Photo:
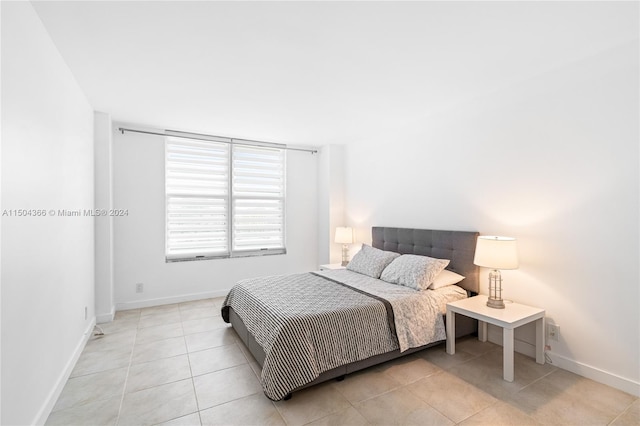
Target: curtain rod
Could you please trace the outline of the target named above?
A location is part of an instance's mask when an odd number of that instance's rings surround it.
[[[258,145],[262,144],[262,146],[273,145],[279,145],[269,143],[244,139],[230,138],[218,136],[202,134],[196,134],[171,130],[167,130],[167,132],[183,133],[185,135],[171,134],[142,130],[120,127],[118,129],[123,135],[125,131],[139,133],[162,136],[165,136],[198,140],[211,141],[213,140],[209,138],[215,138],[228,139],[231,141],[217,141],[215,142],[228,143],[235,141],[253,143],[254,145]],[[318,151],[315,149],[310,149],[289,147],[285,145],[278,148],[297,151],[308,152],[315,155]],[[207,138],[201,136],[203,136],[209,137]]]

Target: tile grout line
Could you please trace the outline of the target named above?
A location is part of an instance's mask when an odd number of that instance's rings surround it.
[[[556,366],[553,370],[536,379],[522,387],[516,392],[518,393],[522,391],[536,383],[546,378],[558,370],[558,369]]]
[[[245,358],[246,364],[260,383],[260,378],[257,373],[251,366],[251,361],[257,362],[253,357],[242,341],[238,341],[238,338],[234,337],[233,345],[236,346],[243,356]],[[270,404],[273,406],[285,425],[290,425],[285,418],[275,402],[269,399]],[[216,405],[217,406],[221,405],[244,398],[251,396],[256,394],[254,394],[243,397],[237,398],[231,401]],[[241,345],[245,347],[248,350],[246,351],[242,349]],[[231,327],[234,333],[236,333],[234,329]],[[218,370],[216,371],[221,371],[226,369]],[[229,369],[234,367],[228,367]],[[255,393],[259,395],[259,392]],[[229,344],[225,346],[230,346]],[[251,357],[251,359],[248,358]]]
[[[250,366],[248,357],[242,349],[238,347],[238,343],[234,337],[234,341],[232,344],[228,345],[215,346],[210,348],[200,349],[193,352],[199,352],[212,349],[217,348],[228,346],[236,346],[245,359],[246,362],[244,364],[236,365],[201,374],[193,377],[193,373],[191,369],[191,364],[190,357],[188,356],[191,352],[187,349],[187,354],[189,362],[191,374],[192,374],[192,381],[194,388],[194,392],[196,395],[196,403],[198,408],[198,412],[200,419],[202,425],[202,419],[200,414],[200,410],[199,403],[197,399],[197,394],[195,390],[195,384],[193,380],[194,377],[200,377],[205,375],[219,372],[239,367],[243,365],[247,365],[255,376],[257,375]],[[212,408],[249,397],[259,393],[257,391],[256,393],[239,397],[231,400],[208,407],[206,409]],[[284,419],[273,403],[273,401],[271,401],[283,420],[284,422]],[[185,346],[186,344],[186,339],[187,335],[182,336],[185,338]],[[204,332],[214,331],[218,329],[210,330]],[[191,334],[197,334],[201,332],[196,333]]]
[[[632,406],[638,399],[637,397],[635,400],[631,401],[631,403],[615,417],[612,421],[608,423],[608,425],[612,425],[613,424],[620,418],[628,412]]]
[[[457,425],[458,425],[473,417],[486,410],[498,404],[499,401],[501,401],[500,399],[493,397],[497,400],[487,406],[472,414],[464,418],[458,422],[456,422],[451,419],[445,415],[445,417],[446,417]],[[439,412],[437,409],[435,410]],[[444,416],[444,413],[440,413],[443,414]]]
[[[340,395],[342,395],[352,408],[367,422],[367,425],[371,425],[371,424],[367,418],[362,414],[354,404],[354,403],[347,398],[336,386],[333,386]],[[368,400],[372,398],[369,398],[358,402],[358,404]],[[321,418],[322,419],[330,416],[336,413],[333,413],[328,415]],[[349,374],[347,374],[344,380],[347,380]],[[387,393],[393,391],[391,390],[384,393],[382,394]],[[313,420],[313,421],[307,423],[311,423],[317,420]],[[397,389],[392,389],[395,390]],[[316,419],[319,420],[321,419]]]
[[[426,404],[435,411],[450,421],[455,425],[456,425],[462,422],[457,422],[454,420],[450,418],[444,413],[439,410],[427,401],[415,393],[411,391],[408,387],[411,383],[410,384],[404,385],[405,389],[413,396],[419,400]],[[440,374],[446,372],[446,370],[441,370],[443,371],[424,377],[423,379],[427,377],[432,377],[438,374]],[[462,421],[466,420],[466,418],[462,420]],[[478,413],[474,413],[473,415],[477,414]],[[411,382],[414,383],[416,382]]]
[[[467,417],[457,424],[461,423],[468,419],[489,408],[495,405],[500,401],[512,406],[509,401],[495,396],[483,390],[486,394],[487,393],[496,399],[492,404],[473,414]],[[537,382],[543,379],[556,371],[557,371],[557,367],[552,365],[553,369],[527,384],[518,389],[517,392],[518,393]],[[490,350],[482,354],[475,356],[464,362],[460,363],[460,365],[465,364],[484,356],[494,351],[500,350],[496,348],[497,349]],[[445,370],[446,371],[456,367],[455,365]],[[476,388],[478,386],[472,385]],[[473,355],[468,352],[468,354]],[[481,388],[477,388],[481,390]],[[533,418],[533,416],[530,417]]]
[[[180,321],[186,352],[187,360],[189,364],[190,376],[193,391],[195,400],[198,417],[201,426],[202,424],[202,418],[200,410],[198,397],[196,389],[195,384],[192,367],[191,365],[190,352],[187,342],[182,319],[182,309],[179,310],[181,321]]]
[[[453,374],[449,370],[458,366],[472,361],[482,356],[483,355],[475,355],[469,352],[462,350],[459,352],[463,352],[472,356],[471,358],[458,364],[454,364],[446,368],[443,368],[436,365],[441,370],[427,377],[432,377],[438,374],[444,373]],[[450,421],[455,425],[458,425],[467,419],[471,416],[465,418],[458,422],[455,421],[432,405],[428,402],[418,396],[409,389],[406,389],[414,396],[432,408],[438,413],[442,416]],[[473,416],[478,413],[474,413]],[[486,406],[483,410],[487,408]],[[496,401],[494,404],[498,402]]]
[[[364,418],[367,424],[371,424],[358,408],[353,404],[360,404],[373,399],[390,393],[402,389],[406,390],[419,400],[423,402],[447,419],[456,425],[456,422],[451,419],[443,413],[442,413],[430,404],[409,390],[408,386],[420,380],[440,374],[447,370],[434,364],[439,370],[421,377],[414,381],[407,383],[398,382],[398,385],[379,394],[368,397],[355,403],[349,400],[343,392],[341,392],[339,388],[334,385],[333,387],[349,404],[358,414]],[[307,424],[329,417],[341,411],[336,411],[319,418],[306,423]],[[383,370],[381,373],[392,380],[394,378],[390,375],[386,374]],[[349,374],[347,374],[345,379],[348,379]],[[425,361],[430,362],[426,358]],[[423,359],[425,358],[419,357]],[[475,357],[471,359],[477,358]]]
[[[138,322],[136,325],[135,334],[132,345],[131,350],[131,354],[129,359],[129,363],[127,367],[127,370],[120,400],[120,403],[116,420],[115,426],[118,426],[120,422],[123,405],[124,398],[126,393],[126,389],[134,353],[136,341],[138,336],[138,329],[139,323],[141,316],[141,312],[138,318]]]
[[[251,361],[257,362],[253,357],[249,351],[245,352],[240,346],[241,345],[245,346],[243,342],[239,341],[234,337],[234,344],[240,351],[247,362],[247,364],[260,383],[260,378],[256,372],[251,367]],[[290,425],[289,424],[283,415],[277,404],[273,401],[269,399],[269,401],[274,408],[282,420],[286,425]],[[252,360],[248,358],[251,356]],[[236,333],[234,329],[234,333]]]
[[[193,414],[198,414],[199,421],[202,425],[202,420],[200,414],[199,402],[196,393],[193,373],[191,365],[191,361],[189,355],[190,354],[186,340],[187,335],[184,332],[184,328],[182,324],[183,320],[182,319],[181,310],[179,310],[180,321],[177,323],[171,323],[171,325],[175,324],[179,324],[182,331],[181,336],[172,337],[164,339],[155,340],[147,343],[153,343],[159,341],[170,339],[176,339],[182,336],[185,347],[186,352],[182,354],[179,354],[163,358],[147,361],[143,363],[152,362],[164,359],[168,359],[177,357],[186,356],[189,365],[190,375],[189,379],[191,379],[194,396],[196,404],[196,411],[192,413],[189,413],[181,415],[164,420],[157,424],[160,424]],[[140,391],[153,388],[157,386],[161,386],[165,384],[175,383],[186,379],[181,379],[159,385],[155,385],[148,388],[142,389]]]
[[[142,363],[144,363],[157,361],[161,359],[167,359],[186,355],[190,371],[190,378],[192,382],[192,386],[196,403],[196,407],[197,411],[193,413],[190,413],[165,420],[161,423],[168,421],[174,420],[178,418],[197,413],[199,418],[200,423],[202,423],[197,395],[195,388],[194,378],[190,360],[188,346],[186,340],[187,335],[185,334],[182,322],[181,311],[179,310],[180,321],[177,323],[171,323],[168,325],[178,324],[179,322],[182,332],[181,336],[170,338],[155,340],[142,344],[152,343],[164,340],[182,337],[185,347],[186,352],[185,353],[155,360],[149,360]],[[133,348],[125,381],[125,386],[121,400],[116,426],[120,421],[120,417],[124,398],[126,394],[126,387],[131,366],[135,347],[137,340],[139,330],[151,327],[153,326],[138,328],[136,328],[136,336],[134,340]],[[139,390],[141,391],[156,387],[151,385],[151,387]],[[177,380],[169,383],[174,383],[181,380]],[[158,326],[167,325],[165,324],[161,324]]]

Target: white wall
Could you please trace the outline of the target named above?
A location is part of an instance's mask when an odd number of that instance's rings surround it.
[[[2,300],[1,296],[2,292],[2,244],[0,244],[0,332],[2,329],[2,316],[1,314]],[[2,85],[0,81],[0,166],[2,163],[2,154],[1,156],[2,148],[1,139],[2,131],[2,104],[1,100],[2,96]],[[2,340],[0,336],[0,423],[2,420],[2,393],[1,376],[2,354]],[[2,8],[0,4],[0,35],[2,31]],[[4,206],[0,190],[0,212],[2,211]],[[2,227],[0,221],[0,242],[2,239]],[[2,56],[0,53],[0,72],[2,68]],[[2,175],[0,171],[0,189],[2,186]]]
[[[207,297],[222,296],[240,279],[256,276],[301,272],[318,269],[318,209],[317,156],[306,152],[287,151],[287,255],[165,263],[164,138],[157,136],[132,133],[122,134],[114,129],[113,141],[114,147],[114,208],[129,210],[129,216],[114,218],[114,243],[115,297],[117,310]],[[144,283],[144,293],[135,293],[135,283]]]
[[[483,234],[516,236],[519,240],[521,267],[516,271],[503,271],[505,298],[546,308],[547,319],[561,326],[561,342],[550,342],[555,363],[638,395],[640,378],[639,256],[638,39],[556,68],[434,114],[408,123],[394,134],[380,134],[348,146],[346,176],[348,222],[366,236],[373,225],[443,229],[476,230]],[[565,33],[558,31],[546,36],[550,43]],[[486,271],[482,273],[483,293],[487,294]],[[505,40],[505,51],[515,47]],[[530,339],[526,332],[518,334],[521,339]]]
[[[113,256],[113,217],[110,213],[113,207],[113,177],[112,138],[112,123],[110,115],[102,112],[94,112],[94,151],[95,173],[95,209],[102,211],[107,211],[107,215],[98,215],[95,219],[95,301],[96,319],[98,323],[107,322],[113,320],[115,310],[113,277],[114,273]]]
[[[1,310],[2,364],[1,368],[2,424],[13,425],[43,423],[63,386],[85,341],[85,333],[91,330],[94,314],[94,258],[93,219],[89,217],[2,217],[2,303]],[[93,181],[93,111],[68,68],[60,56],[29,2],[2,2],[2,209],[92,209],[94,200]],[[85,306],[89,316],[85,320]]]
[[[345,213],[344,176],[345,166],[344,162],[345,150],[344,145],[329,144],[324,146],[319,150],[318,181],[318,208],[319,220],[318,224],[319,240],[319,264],[334,263],[340,263],[342,259],[341,250],[341,244],[334,243],[336,227],[345,226]]]

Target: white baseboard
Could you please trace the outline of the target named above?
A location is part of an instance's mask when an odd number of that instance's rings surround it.
[[[71,357],[60,374],[53,389],[50,392],[44,404],[38,412],[34,421],[32,424],[37,425],[44,425],[47,419],[55,405],[81,354],[84,349],[87,342],[91,336],[97,320],[94,317],[90,322],[85,332],[78,343]]]
[[[115,310],[117,311],[135,309],[156,306],[176,303],[226,296],[230,289],[223,290],[219,290],[210,292],[195,293],[177,296],[142,300],[129,302],[120,302],[116,303]]]
[[[96,323],[98,324],[107,323],[113,321],[115,314],[115,306],[111,306],[110,312],[109,313],[101,314],[96,314]]]
[[[624,377],[619,376],[615,374],[568,358],[550,351],[546,352],[551,358],[555,366],[572,372],[579,375],[615,388],[640,398],[640,383]]]
[[[550,351],[545,352],[550,356],[554,366],[572,372],[581,376],[626,392],[637,397],[640,397],[640,383],[634,381],[580,362],[576,361]],[[514,348],[516,352],[535,358],[535,345],[521,340],[514,340]],[[488,341],[502,346],[502,333],[501,329],[493,330],[489,328],[488,337]]]

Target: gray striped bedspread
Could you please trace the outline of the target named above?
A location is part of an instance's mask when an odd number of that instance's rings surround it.
[[[464,290],[452,290],[419,292],[409,288],[391,284],[347,270],[338,270],[299,274],[253,278],[240,281],[232,289],[223,303],[222,312],[224,320],[228,322],[228,310],[230,306],[241,318],[266,355],[262,371],[261,381],[265,395],[273,400],[279,400],[295,389],[313,381],[324,371],[398,349],[402,351],[446,339],[442,315],[446,302],[466,297]]]

